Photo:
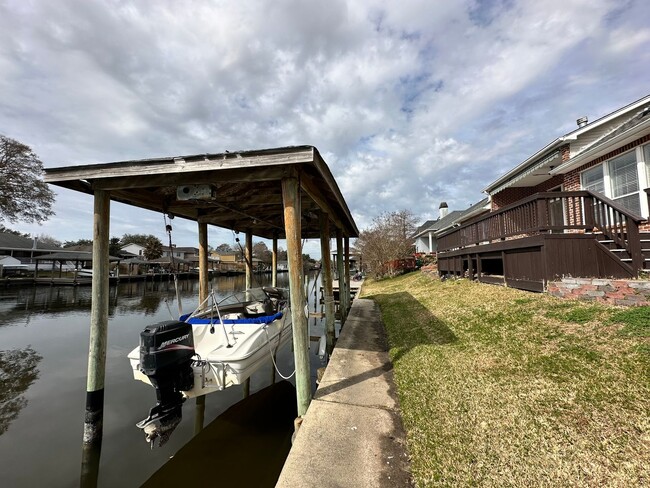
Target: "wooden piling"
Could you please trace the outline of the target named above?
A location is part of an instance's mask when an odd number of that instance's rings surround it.
[[[208,249],[208,232],[206,223],[198,222],[198,228],[199,250],[199,303],[206,302],[205,306],[207,307],[207,300],[209,293]],[[203,429],[204,421],[206,399],[204,395],[196,397],[194,432],[195,436]]]
[[[278,244],[278,238],[274,237],[272,241],[272,280],[271,287],[277,287],[277,266]]]
[[[207,299],[209,292],[209,282],[208,259],[208,232],[206,223],[199,223],[198,226],[199,252],[199,303],[203,303]]]
[[[326,335],[326,349],[328,354],[331,355],[334,347],[335,337],[335,315],[333,289],[332,269],[330,245],[330,237],[329,218],[327,213],[321,211],[320,218],[321,250],[321,265],[323,292],[323,299],[325,311],[326,325],[325,329]]]
[[[342,232],[338,227],[336,231],[337,253],[337,269],[339,289],[339,308],[340,314],[341,328],[345,323],[345,315],[344,311],[345,305],[344,296],[345,292],[344,287],[344,276]]]
[[[308,349],[309,345],[309,337],[306,317],[304,311],[304,302],[302,280],[301,218],[301,207],[299,183],[297,177],[284,177],[282,181],[282,188],[284,211],[284,216],[289,272],[290,294],[293,332],[294,359],[296,371],[297,408],[298,416],[303,416],[307,411],[311,398],[310,370]]]
[[[87,387],[83,437],[81,483],[84,487],[96,485],[98,470],[94,463],[99,463],[103,430],[104,389],[109,297],[109,233],[110,211],[110,192],[105,190],[96,190],[94,194],[93,251],[90,326],[90,340],[88,356]]]
[[[345,299],[345,314],[346,320],[349,313],[351,306],[351,296],[350,273],[350,254],[349,237],[344,237],[344,265]]]
[[[246,291],[252,288],[253,269],[252,268],[252,232],[247,229],[245,238],[246,242],[245,250],[246,282]]]

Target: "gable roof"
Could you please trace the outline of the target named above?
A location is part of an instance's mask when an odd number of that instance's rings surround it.
[[[44,244],[36,238],[36,247],[34,247],[34,239],[16,235],[10,233],[0,232],[0,248],[15,249],[23,249],[25,250],[38,249],[42,250],[59,249],[58,247]]]
[[[614,129],[584,148],[577,154],[567,161],[556,168],[552,169],[549,173],[552,175],[565,173],[585,163],[611,151],[613,145],[619,146],[624,145],[638,138],[642,132],[650,128],[650,104],[636,113]]]
[[[435,233],[440,231],[453,225],[456,218],[463,213],[460,211],[451,211],[444,217],[438,219],[434,221],[428,226],[424,228],[417,234],[412,237],[416,238],[425,233],[431,232]],[[419,228],[423,228],[426,223],[424,225]]]
[[[548,144],[515,167],[484,188],[483,192],[492,195],[516,183],[526,177],[537,176],[539,180],[527,186],[533,186],[547,180],[553,175],[567,171],[573,167],[568,165],[577,157],[585,153],[589,148],[582,149],[578,155],[574,155],[568,162],[562,163],[559,148],[577,140],[579,136],[610,123],[617,118],[630,112],[633,120],[650,102],[650,95],[633,102],[568,133],[556,139]],[[627,119],[600,139],[598,144],[601,148],[608,142],[612,142],[615,137],[614,133],[618,131],[631,120]],[[629,131],[630,127],[622,130]],[[589,147],[594,147],[595,142]],[[541,173],[535,176],[535,172]]]

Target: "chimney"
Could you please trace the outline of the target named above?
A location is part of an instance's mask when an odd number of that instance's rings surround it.
[[[448,213],[448,206],[446,202],[441,202],[440,206],[439,207],[439,218],[441,219],[445,217]]]
[[[581,128],[587,125],[588,123],[588,118],[587,116],[583,116],[576,121],[579,128]]]

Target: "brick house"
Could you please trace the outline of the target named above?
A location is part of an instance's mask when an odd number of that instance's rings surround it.
[[[491,211],[437,237],[440,273],[473,275],[482,281],[503,283],[524,289],[543,290],[547,282],[564,276],[631,278],[650,267],[650,235],[648,194],[650,189],[650,95],[589,123],[586,116],[577,120],[578,127],[551,142],[485,188],[491,203]]]

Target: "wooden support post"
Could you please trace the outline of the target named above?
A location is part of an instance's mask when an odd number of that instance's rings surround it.
[[[278,239],[275,235],[272,241],[272,280],[271,287],[277,287],[277,267],[278,245]]]
[[[242,389],[243,398],[248,398],[250,395],[250,377],[249,377],[245,379],[245,380],[242,384]]]
[[[245,238],[246,240],[245,253],[246,275],[246,289],[248,290],[252,288],[252,276],[253,272],[252,265],[252,232],[247,229]]]
[[[202,431],[204,424],[204,420],[206,399],[205,395],[201,395],[196,397],[195,417],[194,428],[194,435],[196,435]]]
[[[208,235],[207,224],[199,222],[198,225],[199,252],[199,303],[206,301],[205,307],[207,305],[207,300],[209,293],[208,249]],[[194,431],[195,436],[203,429],[205,406],[206,400],[205,395],[196,397],[196,405]]]
[[[351,306],[351,297],[350,274],[350,253],[349,238],[345,236],[344,241],[344,257],[345,297],[345,314],[346,320]]]
[[[321,263],[323,298],[326,322],[325,330],[326,334],[326,348],[328,355],[331,355],[334,347],[335,337],[335,312],[333,290],[333,282],[330,243],[330,231],[328,214],[321,211],[320,218],[321,258]]]
[[[95,190],[94,197],[93,249],[90,325],[90,340],[88,356],[87,389],[85,417],[84,422],[82,455],[81,486],[96,486],[103,431],[104,388],[109,298],[109,233],[110,211],[110,192],[103,190]]]
[[[296,371],[297,408],[298,416],[303,416],[307,411],[311,398],[310,366],[309,361],[309,337],[306,317],[304,311],[304,302],[302,280],[301,215],[300,189],[298,179],[294,177],[287,177],[282,180],[282,188],[284,211],[284,216],[289,272],[290,294],[293,332],[294,359]]]
[[[201,303],[207,299],[209,292],[209,282],[208,259],[208,232],[206,223],[199,223],[198,226],[199,250],[199,303]]]
[[[344,277],[343,254],[343,245],[342,232],[338,227],[336,231],[337,253],[337,270],[339,289],[339,307],[340,315],[341,327],[343,327],[345,323],[345,317],[344,308],[345,301],[344,292],[345,294],[344,285]]]

